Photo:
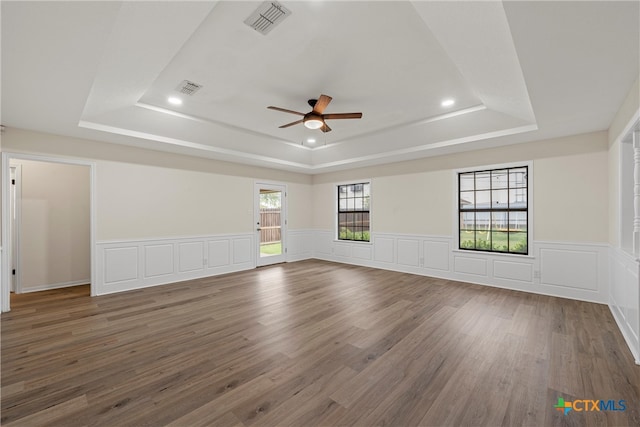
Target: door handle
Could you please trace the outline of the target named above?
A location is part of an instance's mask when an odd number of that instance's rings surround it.
[[[261,231],[261,229],[263,228],[259,227],[255,230],[257,231]]]

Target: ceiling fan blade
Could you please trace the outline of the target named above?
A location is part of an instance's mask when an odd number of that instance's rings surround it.
[[[303,119],[302,119],[280,126],[278,127],[281,128],[285,128],[298,124],[303,123]]]
[[[331,114],[327,114],[323,115],[324,120],[329,119],[359,119],[362,117],[362,113],[335,113]]]
[[[322,114],[323,112],[331,101],[332,97],[322,94],[321,94],[314,106],[312,112],[318,114]]]
[[[273,106],[269,106],[266,108],[278,111],[290,113],[302,116],[306,115],[303,113],[295,111],[282,108]]]
[[[324,124],[320,129],[322,132],[326,133],[331,131],[332,130],[326,123],[325,121]]]

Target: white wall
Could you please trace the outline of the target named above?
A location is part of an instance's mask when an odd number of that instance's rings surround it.
[[[315,256],[324,259],[408,272],[604,303],[608,297],[607,269],[608,227],[608,160],[606,131],[550,140],[425,159],[314,176],[314,196]],[[455,237],[457,220],[455,208],[455,169],[531,161],[533,165],[533,233],[529,256],[489,254],[457,250]],[[354,182],[370,177],[372,186],[371,216],[372,240],[369,244],[335,241],[335,183]]]
[[[2,139],[7,152],[85,159],[95,162],[96,244],[96,294],[102,294],[246,269],[255,267],[255,228],[253,224],[254,181],[286,184],[288,188],[288,226],[291,259],[304,259],[312,255],[308,238],[312,222],[312,193],[311,176],[225,162],[141,149],[9,128]]]
[[[372,231],[386,233],[407,233],[441,235],[451,235],[455,219],[453,169],[532,160],[534,171],[534,239],[551,241],[608,243],[608,206],[607,141],[605,132],[595,133],[460,154],[429,158],[383,166],[378,168],[366,168],[314,176],[314,196],[316,200],[314,222],[314,228],[331,230],[334,226],[335,183],[367,178],[372,179]],[[416,168],[424,171],[416,173]]]
[[[98,294],[250,268],[255,265],[253,250],[255,239],[252,221],[253,181],[264,179],[289,185],[289,260],[316,257],[569,297],[604,302],[607,294],[606,263],[602,267],[603,247],[607,245],[608,229],[607,190],[607,133],[602,132],[346,171],[310,176],[95,142],[12,129],[5,134],[5,150],[82,157],[96,161],[96,175]],[[534,240],[529,257],[501,258],[497,255],[475,254],[456,251],[454,235],[454,168],[532,160],[534,171]],[[372,214],[373,242],[368,245],[334,242],[335,204],[335,183],[361,179],[372,179]]]
[[[22,160],[12,160],[11,166],[21,165],[21,177],[17,177],[21,182],[21,213],[19,222],[20,250],[20,275],[22,292],[26,292],[80,284],[88,284],[90,280],[90,221],[89,168],[83,166]]]
[[[203,234],[244,233],[251,231],[253,212],[253,179],[244,177],[223,176],[217,174],[160,167],[112,162],[100,162],[96,169],[99,218],[97,232],[98,240],[113,240],[137,238],[150,238],[180,236],[194,236]]]

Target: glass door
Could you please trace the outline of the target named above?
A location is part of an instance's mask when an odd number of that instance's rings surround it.
[[[285,243],[286,231],[286,187],[281,185],[257,183],[255,187],[256,207],[255,217],[257,249],[257,265],[261,266],[284,262],[286,262],[286,247]]]

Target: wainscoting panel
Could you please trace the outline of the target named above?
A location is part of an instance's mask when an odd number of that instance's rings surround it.
[[[392,237],[378,237],[378,235],[374,235],[372,239],[374,246],[374,260],[379,262],[390,263],[394,263],[395,257],[395,244],[396,238]]]
[[[556,242],[535,242],[535,256],[539,263],[539,277],[538,282],[540,287],[545,293],[583,300],[604,303],[609,303],[609,246],[598,244],[571,244]]]
[[[609,307],[635,359],[636,363],[640,365],[640,294],[639,290],[640,270],[640,262],[631,254],[619,248],[610,248],[610,284]]]
[[[174,272],[174,260],[173,245],[169,244],[163,244],[161,245],[149,245],[144,247],[145,259],[144,257],[145,272],[144,276],[147,278],[171,274]]]
[[[350,258],[351,256],[351,250],[352,248],[350,244],[346,244],[338,243],[334,245],[334,253],[336,257]]]
[[[219,240],[212,240],[208,241],[208,249],[209,255],[208,260],[208,267],[211,268],[226,266],[230,265],[231,240],[227,239],[223,239]]]
[[[333,232],[329,231],[314,230],[312,235],[313,247],[313,256],[317,258],[324,259],[330,258],[332,254],[333,242]]]
[[[482,258],[457,255],[454,255],[454,270],[456,273],[460,273],[472,275],[477,276],[487,276],[487,260]]]
[[[313,230],[289,230],[287,236],[287,261],[296,261],[313,258],[313,253],[314,243],[313,239],[314,235]]]
[[[357,259],[364,260],[371,260],[372,258],[372,249],[370,245],[365,245],[359,244],[361,245],[354,245],[352,248],[352,256]]]
[[[96,247],[96,294],[100,295],[227,273],[255,268],[254,251],[254,237],[250,234],[176,238],[150,239],[135,241],[117,241],[97,242]]]
[[[424,247],[424,268],[445,271],[449,271],[450,267],[449,259],[451,254],[449,241],[445,241],[425,240],[423,245]]]
[[[447,236],[395,234],[389,233],[372,233],[372,242],[368,244],[335,241],[331,230],[314,230],[314,258],[404,272],[542,294],[602,303],[608,303],[608,245],[537,241],[531,243],[532,249],[530,255],[498,254],[459,250],[455,248],[455,239]],[[373,256],[369,258],[362,256],[370,252]]]
[[[397,260],[398,264],[403,265],[416,267],[420,267],[420,240],[416,239],[397,239],[397,246],[398,250],[397,255]]]
[[[561,286],[596,291],[598,286],[597,279],[597,260],[598,254],[594,251],[578,251],[562,249],[556,249],[546,248],[540,250],[541,274],[541,283],[546,285]]]
[[[205,246],[203,241],[197,241],[199,242],[178,243],[178,264],[180,273],[205,269],[204,245]]]
[[[105,284],[111,284],[121,282],[138,280],[139,274],[138,246],[125,245],[121,247],[112,247],[104,249],[104,263],[105,267],[103,276]]]
[[[511,261],[505,261],[493,260],[493,273],[494,277],[525,282],[533,282],[533,266],[531,263],[527,263]]]
[[[251,262],[253,257],[252,255],[254,251],[253,246],[253,236],[250,237],[238,238],[232,240],[233,252],[233,261],[232,261],[234,265],[243,265]]]

